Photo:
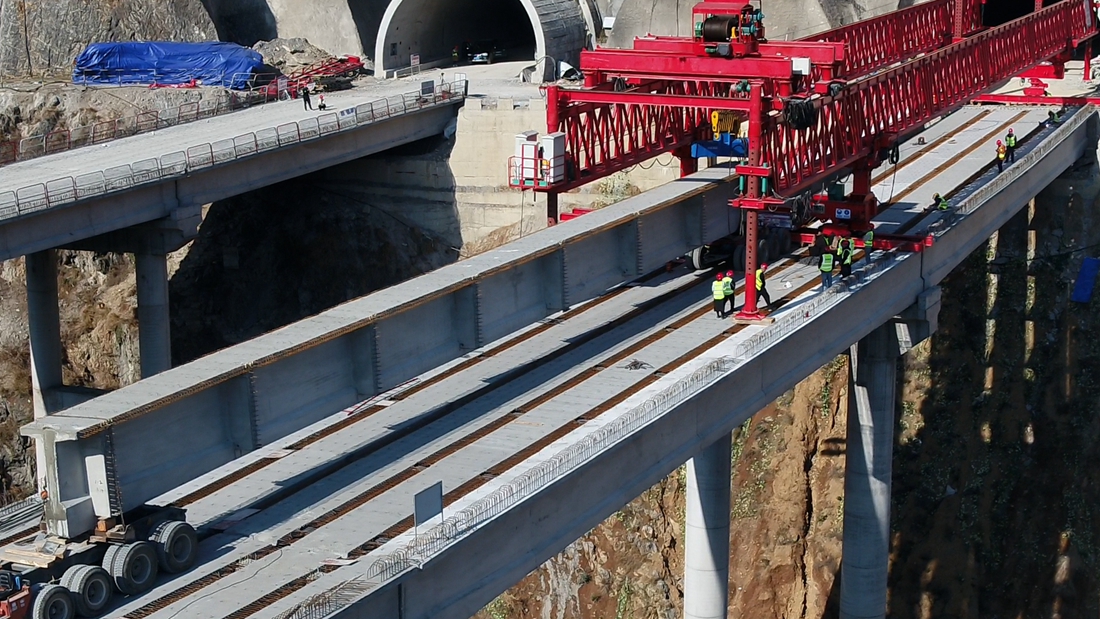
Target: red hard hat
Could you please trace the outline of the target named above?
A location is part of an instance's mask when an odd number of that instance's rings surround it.
[[[997,140],[996,144],[998,145],[996,146],[1000,146],[1002,145],[1002,141],[1001,140]]]
[[[1008,134],[1013,134],[1014,131],[1013,128],[1009,128],[1008,130]]]
[[[768,267],[768,263],[762,263],[761,265],[761,269],[765,269]]]
[[[733,277],[734,273],[732,270],[730,270],[726,272],[726,276],[731,277]]]
[[[718,273],[716,277],[717,282],[718,281],[722,281],[724,277],[725,276],[721,273]]]

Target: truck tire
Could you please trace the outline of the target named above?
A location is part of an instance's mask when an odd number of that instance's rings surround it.
[[[156,549],[160,568],[165,572],[173,574],[184,572],[193,566],[197,558],[198,542],[197,535],[192,526],[185,522],[179,521],[164,521],[155,526],[149,536],[150,541],[156,544]]]
[[[69,591],[60,585],[45,585],[34,598],[31,615],[31,619],[74,619],[74,603]]]
[[[152,588],[156,580],[158,564],[156,549],[155,545],[146,541],[137,541],[125,545],[115,554],[109,571],[117,589],[124,594],[131,595],[142,593]]]
[[[700,246],[692,250],[690,254],[690,259],[693,270],[697,271],[703,269],[703,259],[704,247]]]
[[[70,591],[75,605],[76,614],[82,617],[97,617],[110,602],[113,591],[112,579],[106,570],[101,567],[92,565],[82,565],[71,568],[67,571],[61,581],[63,586]]]
[[[112,570],[112,565],[115,557],[122,547],[120,544],[109,544],[101,562],[101,566],[110,574]]]

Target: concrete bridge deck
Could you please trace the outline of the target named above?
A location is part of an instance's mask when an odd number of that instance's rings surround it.
[[[272,617],[328,587],[363,573],[376,555],[392,552],[393,538],[408,528],[413,493],[442,480],[451,511],[489,492],[496,482],[531,466],[528,455],[560,449],[576,437],[573,429],[599,427],[607,412],[623,408],[694,364],[760,333],[760,327],[731,327],[703,306],[706,278],[681,272],[660,275],[601,297],[541,325],[521,330],[398,388],[348,408],[173,491],[159,500],[187,505],[194,524],[207,525],[213,535],[203,542],[201,566],[118,608],[124,616]],[[1036,131],[1020,154],[1051,131],[1037,128],[1046,111],[966,109],[928,130],[926,146],[903,150],[903,165],[895,176],[915,191],[884,214],[884,224],[912,226],[915,232],[935,224],[940,213],[925,214],[920,207],[927,186],[943,193],[969,183],[990,161],[988,144],[1011,123],[1022,136]],[[775,263],[770,285],[774,299],[785,295],[787,304],[774,314],[781,318],[809,306],[816,269],[790,259]],[[97,422],[72,411],[73,431]],[[452,612],[468,616],[480,590]],[[57,429],[68,413],[46,421]]]
[[[205,204],[440,133],[454,115],[454,106],[463,102],[467,83],[433,81],[433,92],[422,94],[417,80],[402,80],[326,94],[327,111],[307,111],[300,100],[277,102],[111,141],[23,161],[0,168],[0,261],[56,247],[166,217],[185,233],[198,227],[199,208]]]

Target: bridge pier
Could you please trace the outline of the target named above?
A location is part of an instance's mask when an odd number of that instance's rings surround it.
[[[727,433],[687,462],[687,476],[685,544],[684,619],[726,619],[728,606],[731,460],[731,434]]]
[[[56,250],[50,249],[26,255],[26,273],[33,411],[35,420],[56,412],[61,408],[54,391],[63,386],[62,369],[62,351],[58,299],[58,276]]]
[[[850,365],[843,536],[843,553],[840,594],[840,615],[842,619],[885,618],[888,569],[892,456],[894,430],[896,365],[899,354],[896,325],[887,321],[850,348]]]
[[[141,377],[146,378],[171,368],[170,320],[169,316],[167,258],[166,253],[154,252],[142,253],[135,253],[137,284],[137,290],[140,363]]]

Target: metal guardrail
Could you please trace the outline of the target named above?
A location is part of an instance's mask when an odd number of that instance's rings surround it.
[[[0,192],[0,219],[22,215],[87,198],[184,175],[199,170],[281,147],[306,141],[443,104],[450,104],[465,97],[465,80],[435,84],[432,94],[425,94],[422,90],[393,96],[297,122],[287,123],[210,143],[195,145],[184,150],[76,176],[63,177],[5,192]]]
[[[364,594],[409,569],[416,567],[486,522],[570,472],[646,425],[809,322],[844,298],[852,294],[903,257],[895,252],[876,251],[848,278],[835,284],[782,318],[736,346],[733,354],[715,359],[545,461],[521,474],[392,553],[375,561],[362,576],[344,582],[278,615],[277,619],[321,619],[347,607]],[[1057,147],[1095,111],[1094,106],[1087,106],[1072,116],[1009,169],[962,200],[951,214],[935,223],[948,222],[941,226],[940,235],[1023,174],[1036,162]]]

